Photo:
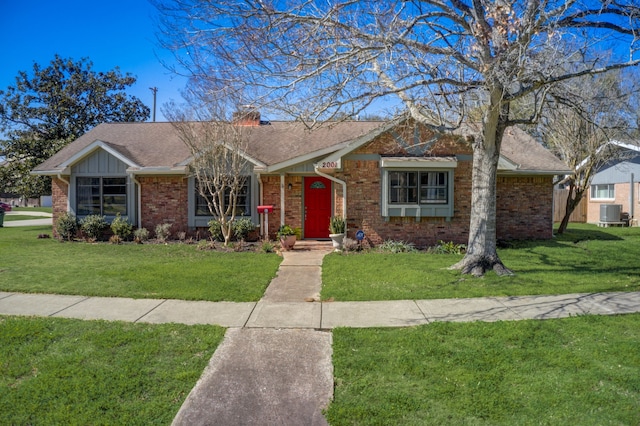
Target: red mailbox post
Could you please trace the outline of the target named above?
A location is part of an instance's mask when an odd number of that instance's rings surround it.
[[[265,229],[262,233],[264,239],[265,235],[268,239],[268,233],[269,229],[268,222],[268,216],[269,212],[273,212],[274,210],[274,206],[272,205],[261,205],[256,207],[259,214],[264,214],[265,220]]]

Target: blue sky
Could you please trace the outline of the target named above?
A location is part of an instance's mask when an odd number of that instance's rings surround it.
[[[86,57],[92,60],[94,71],[107,71],[119,66],[122,73],[129,72],[137,77],[137,83],[126,92],[139,98],[152,109],[153,96],[149,87],[157,87],[157,121],[165,121],[159,106],[172,99],[180,101],[180,91],[186,82],[185,78],[173,75],[162,65],[161,60],[171,61],[171,55],[156,45],[154,21],[157,15],[156,9],[146,0],[111,0],[105,1],[83,0],[0,0],[0,90],[13,84],[19,71],[31,72],[34,62],[47,67],[55,54],[76,60]]]

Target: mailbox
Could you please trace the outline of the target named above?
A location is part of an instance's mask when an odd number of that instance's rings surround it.
[[[266,214],[270,213],[274,211],[274,206],[272,205],[260,205],[262,206],[257,206],[257,210],[259,214],[266,213]]]

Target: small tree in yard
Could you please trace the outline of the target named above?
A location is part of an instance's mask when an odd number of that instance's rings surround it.
[[[211,2],[192,0],[154,0],[163,15],[161,25],[163,46],[171,49],[189,74],[194,90],[203,93],[225,93],[238,97],[238,104],[249,103],[274,109],[312,125],[344,117],[354,117],[379,102],[397,105],[398,112],[407,112],[413,119],[439,131],[449,131],[461,126],[471,109],[482,111],[478,130],[471,135],[473,151],[473,175],[468,247],[464,258],[453,267],[477,276],[493,269],[497,274],[511,274],[497,255],[496,193],[498,164],[503,136],[508,126],[535,122],[545,105],[546,93],[551,85],[583,76],[637,65],[640,27],[640,9],[636,0],[511,0],[414,0],[410,1],[366,0],[291,1],[283,0],[222,0]],[[530,116],[517,116],[510,106],[525,96],[535,100]],[[604,55],[609,43],[615,43],[614,55]],[[568,44],[578,46],[583,55],[578,57]]]
[[[199,109],[183,110],[172,104],[166,107],[164,113],[173,123],[181,140],[185,143],[191,153],[190,173],[194,177],[198,194],[205,200],[209,212],[219,223],[226,247],[233,236],[234,221],[238,211],[238,201],[247,180],[248,164],[244,154],[251,128],[236,123],[232,117],[227,117],[223,108],[210,107],[205,110]]]

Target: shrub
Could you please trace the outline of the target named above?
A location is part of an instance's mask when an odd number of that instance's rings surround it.
[[[89,215],[80,220],[80,228],[83,233],[88,240],[93,241],[99,240],[102,236],[104,231],[108,226],[105,217],[100,215]]]
[[[134,240],[139,243],[141,243],[148,240],[149,238],[149,231],[145,228],[139,228],[134,231]]]
[[[123,240],[122,239],[120,236],[113,234],[109,239],[109,243],[114,244],[118,244],[122,243]]]
[[[56,221],[55,228],[57,234],[61,240],[66,240],[70,241],[74,238],[78,230],[78,225],[76,217],[72,213],[66,212],[59,217]]]
[[[217,220],[216,219],[212,219],[212,220],[208,222],[209,227],[209,231],[211,235],[212,238],[216,241],[220,241],[220,242],[224,241],[224,236],[223,236],[221,223]]]
[[[110,227],[114,235],[119,237],[122,241],[126,241],[130,237],[133,232],[133,226],[124,218],[118,212],[116,216],[113,220]]]
[[[398,253],[409,252],[413,252],[417,251],[412,243],[402,241],[388,240],[379,245],[378,249],[383,252]]]
[[[196,249],[201,251],[204,250],[215,250],[216,248],[215,241],[201,240],[197,243]]]
[[[261,247],[262,252],[267,253],[272,253],[275,251],[275,247],[276,247],[274,243],[270,241],[263,241]]]
[[[233,224],[233,230],[235,238],[239,240],[246,240],[249,233],[255,230],[255,226],[252,221],[250,217],[242,217],[235,220]]]
[[[170,230],[172,226],[172,224],[168,223],[162,223],[164,224],[160,224],[156,225],[155,230],[156,237],[159,241],[164,242],[168,240],[171,234]]]
[[[441,240],[437,244],[433,249],[433,253],[444,254],[463,254],[466,249],[466,245],[462,244],[457,244],[453,242],[445,242]]]
[[[361,250],[361,245],[357,242],[359,241],[346,237],[345,237],[343,241],[343,251],[347,252],[351,252]]]

